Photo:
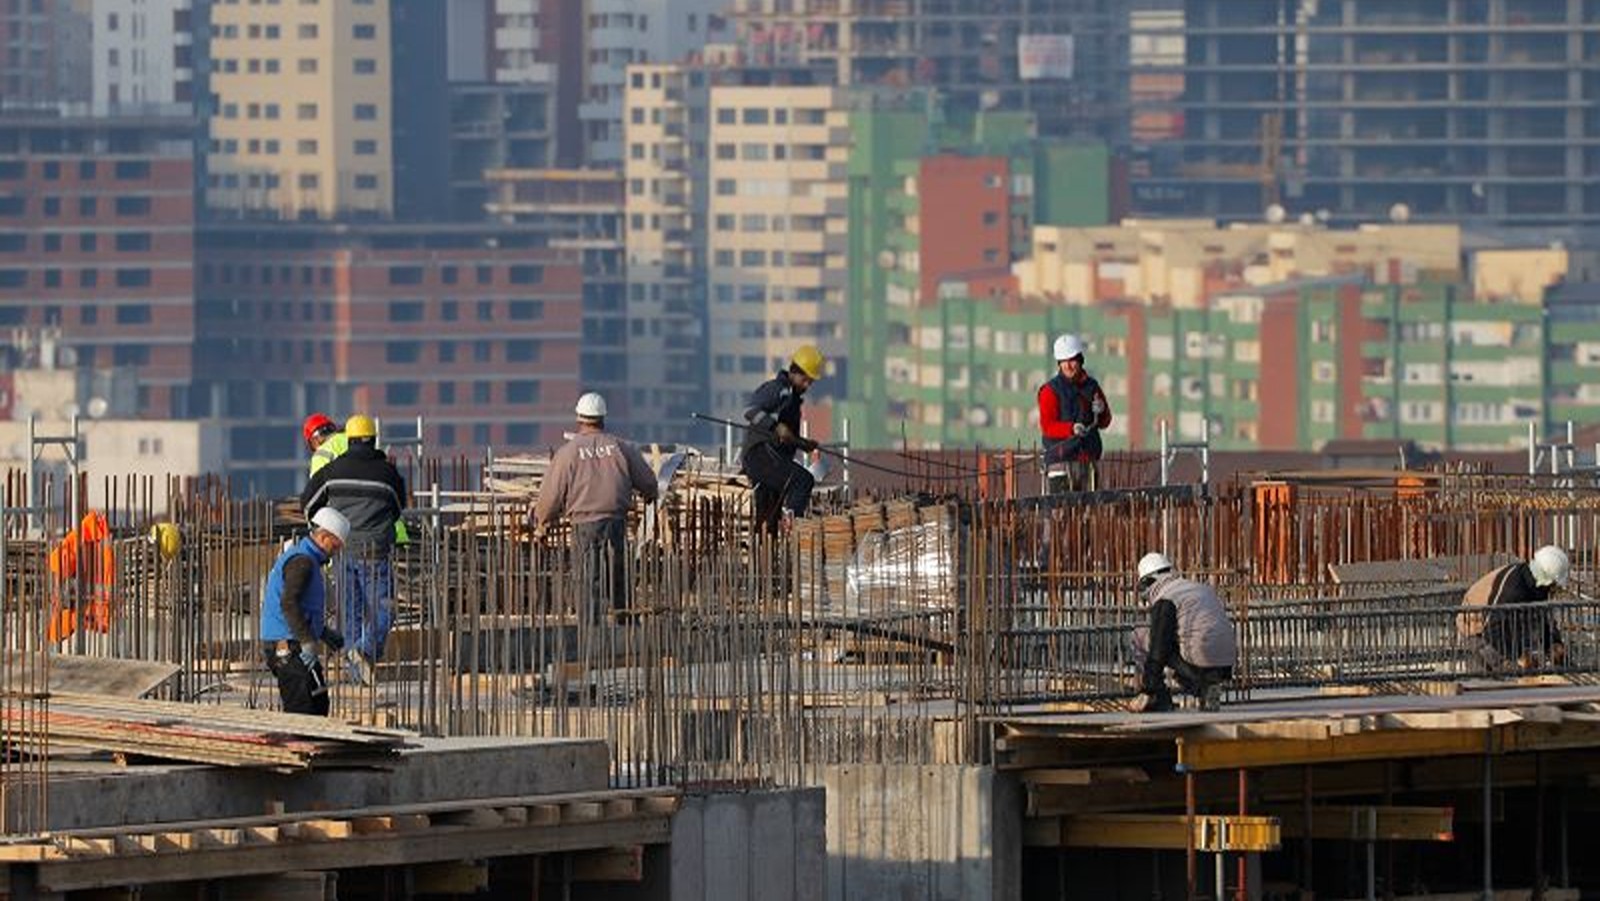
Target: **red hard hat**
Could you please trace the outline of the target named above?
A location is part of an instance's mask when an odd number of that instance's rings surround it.
[[[302,426],[303,439],[309,444],[313,436],[324,429],[332,429],[337,430],[337,424],[323,413],[315,413],[305,419]]]

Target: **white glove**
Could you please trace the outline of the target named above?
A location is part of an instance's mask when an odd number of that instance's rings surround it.
[[[313,668],[319,661],[320,657],[320,647],[318,642],[311,642],[302,644],[298,655],[302,663],[309,669]]]
[[[1089,428],[1085,425],[1081,423],[1074,423],[1073,428],[1074,436],[1081,437],[1085,435],[1089,432]]]
[[[1106,412],[1106,405],[1104,399],[1098,395],[1092,400],[1091,407],[1092,412],[1097,418]]]

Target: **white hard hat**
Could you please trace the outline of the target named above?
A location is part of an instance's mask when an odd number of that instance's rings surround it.
[[[1570,567],[1568,556],[1560,547],[1548,545],[1538,549],[1529,563],[1529,568],[1537,585],[1541,587],[1553,585],[1563,586],[1567,583]]]
[[[578,417],[586,419],[604,419],[607,414],[607,406],[604,397],[596,392],[587,392],[580,397],[575,408],[575,412]]]
[[[1148,577],[1173,568],[1171,560],[1164,554],[1160,552],[1149,552],[1142,557],[1138,563],[1137,568],[1138,579],[1142,580]]]
[[[315,513],[311,519],[312,525],[337,537],[342,543],[348,540],[350,529],[350,523],[346,516],[333,507],[324,506]]]
[[[1068,334],[1063,334],[1056,339],[1053,346],[1055,360],[1059,362],[1080,356],[1084,353],[1084,347],[1082,342],[1076,335]]]

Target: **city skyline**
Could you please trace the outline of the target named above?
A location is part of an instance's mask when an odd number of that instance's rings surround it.
[[[1465,449],[1502,448],[1590,413],[1588,306],[1600,131],[1599,5],[1585,1],[1542,12],[1515,4],[1324,0],[1279,17],[1273,0],[1027,0],[994,16],[963,0],[665,0],[645,5],[573,0],[159,0],[0,5],[0,315],[71,350],[51,363],[130,383],[108,416],[210,420],[223,431],[229,468],[284,488],[302,458],[294,424],[314,410],[423,420],[427,446],[455,454],[558,444],[581,390],[607,393],[618,429],[642,441],[718,441],[692,414],[727,415],[800,344],[820,345],[832,364],[811,405],[812,431],[877,446],[1014,446],[1038,441],[1032,393],[1053,370],[1042,343],[1059,331],[1081,331],[1121,414],[1107,434],[1112,447],[1150,447],[1158,425],[1226,447],[1307,448],[1338,438],[1392,438]],[[1308,351],[1274,359],[1249,347],[1288,314]],[[1301,389],[1262,397],[1259,366],[1294,367]],[[1345,317],[1348,344],[1309,327],[1316,315]],[[1430,304],[1441,330],[1415,330],[1406,303]],[[1495,254],[1541,262],[1518,285]],[[1423,238],[1367,249],[1375,227]],[[1181,296],[1149,288],[1156,269],[1189,286]],[[1314,346],[1342,345],[1331,382]],[[1239,319],[1240,304],[1281,312]]]

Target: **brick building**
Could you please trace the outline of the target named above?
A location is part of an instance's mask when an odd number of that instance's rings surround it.
[[[195,330],[194,251],[194,168],[189,144],[193,121],[134,117],[67,118],[42,111],[0,116],[0,329],[59,329],[61,344],[82,369],[124,369],[138,384],[136,413],[147,418],[180,415],[192,373]]]
[[[196,380],[187,414],[222,419],[228,427],[229,466],[236,483],[276,494],[296,491],[303,482],[305,456],[297,425],[307,413],[320,410],[339,418],[363,411],[394,422],[424,416],[428,454],[459,452],[478,458],[485,450],[524,450],[559,445],[577,395],[583,306],[582,262],[574,251],[554,247],[546,229],[493,226],[307,224],[273,227],[220,226],[206,231],[201,239],[199,343]]]

